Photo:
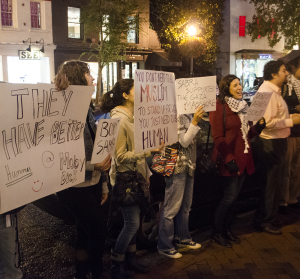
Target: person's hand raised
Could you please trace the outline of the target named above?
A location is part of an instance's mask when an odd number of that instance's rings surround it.
[[[203,110],[204,106],[203,105],[199,107],[195,113],[193,119],[191,123],[195,126],[197,126],[198,123],[202,118],[205,112],[204,108]]]

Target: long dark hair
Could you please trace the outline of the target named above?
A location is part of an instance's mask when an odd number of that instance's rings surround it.
[[[230,93],[229,88],[232,81],[236,79],[240,80],[237,76],[233,75],[230,74],[222,78],[220,82],[219,89],[219,93],[218,98],[221,103],[225,103],[225,98],[226,96],[231,97],[232,95]]]
[[[130,91],[134,85],[134,80],[132,79],[121,79],[113,86],[112,90],[109,91],[105,94],[103,96],[100,101],[100,110],[105,113],[109,112],[114,108],[117,106],[120,106],[125,104],[125,100],[122,93],[126,93],[128,96],[130,93]]]

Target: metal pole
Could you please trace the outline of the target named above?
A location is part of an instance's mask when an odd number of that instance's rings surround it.
[[[193,69],[193,57],[192,55],[190,62],[190,77],[193,77],[194,76]]]

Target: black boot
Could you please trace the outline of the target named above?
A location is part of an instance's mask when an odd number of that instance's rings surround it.
[[[238,237],[234,235],[231,229],[232,224],[231,222],[225,225],[225,236],[231,241],[235,243],[241,243],[241,241]]]
[[[149,268],[145,266],[138,263],[136,256],[136,252],[127,252],[125,258],[125,267],[129,269],[133,269],[136,272],[142,274],[146,274],[150,272]]]
[[[214,224],[214,229],[211,238],[217,242],[219,244],[226,247],[230,248],[232,247],[229,240],[224,236],[224,232],[223,225],[216,224],[215,226]]]
[[[133,278],[133,274],[129,271],[125,270],[124,263],[124,254],[118,254],[114,252],[112,252],[111,255],[112,260],[111,271],[111,278],[114,279],[129,279]]]

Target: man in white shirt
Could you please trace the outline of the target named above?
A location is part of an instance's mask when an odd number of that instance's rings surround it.
[[[272,225],[278,211],[280,188],[283,182],[284,165],[287,148],[287,142],[286,138],[290,135],[290,127],[296,124],[300,124],[300,118],[299,114],[294,114],[290,115],[288,109],[287,105],[281,95],[281,87],[286,80],[288,75],[283,61],[269,61],[264,68],[264,82],[257,92],[271,92],[273,93],[264,116],[266,123],[266,127],[256,140],[257,153],[262,167],[261,186],[261,193],[258,207],[255,218],[255,224],[256,228],[271,234],[282,234],[281,230]]]

